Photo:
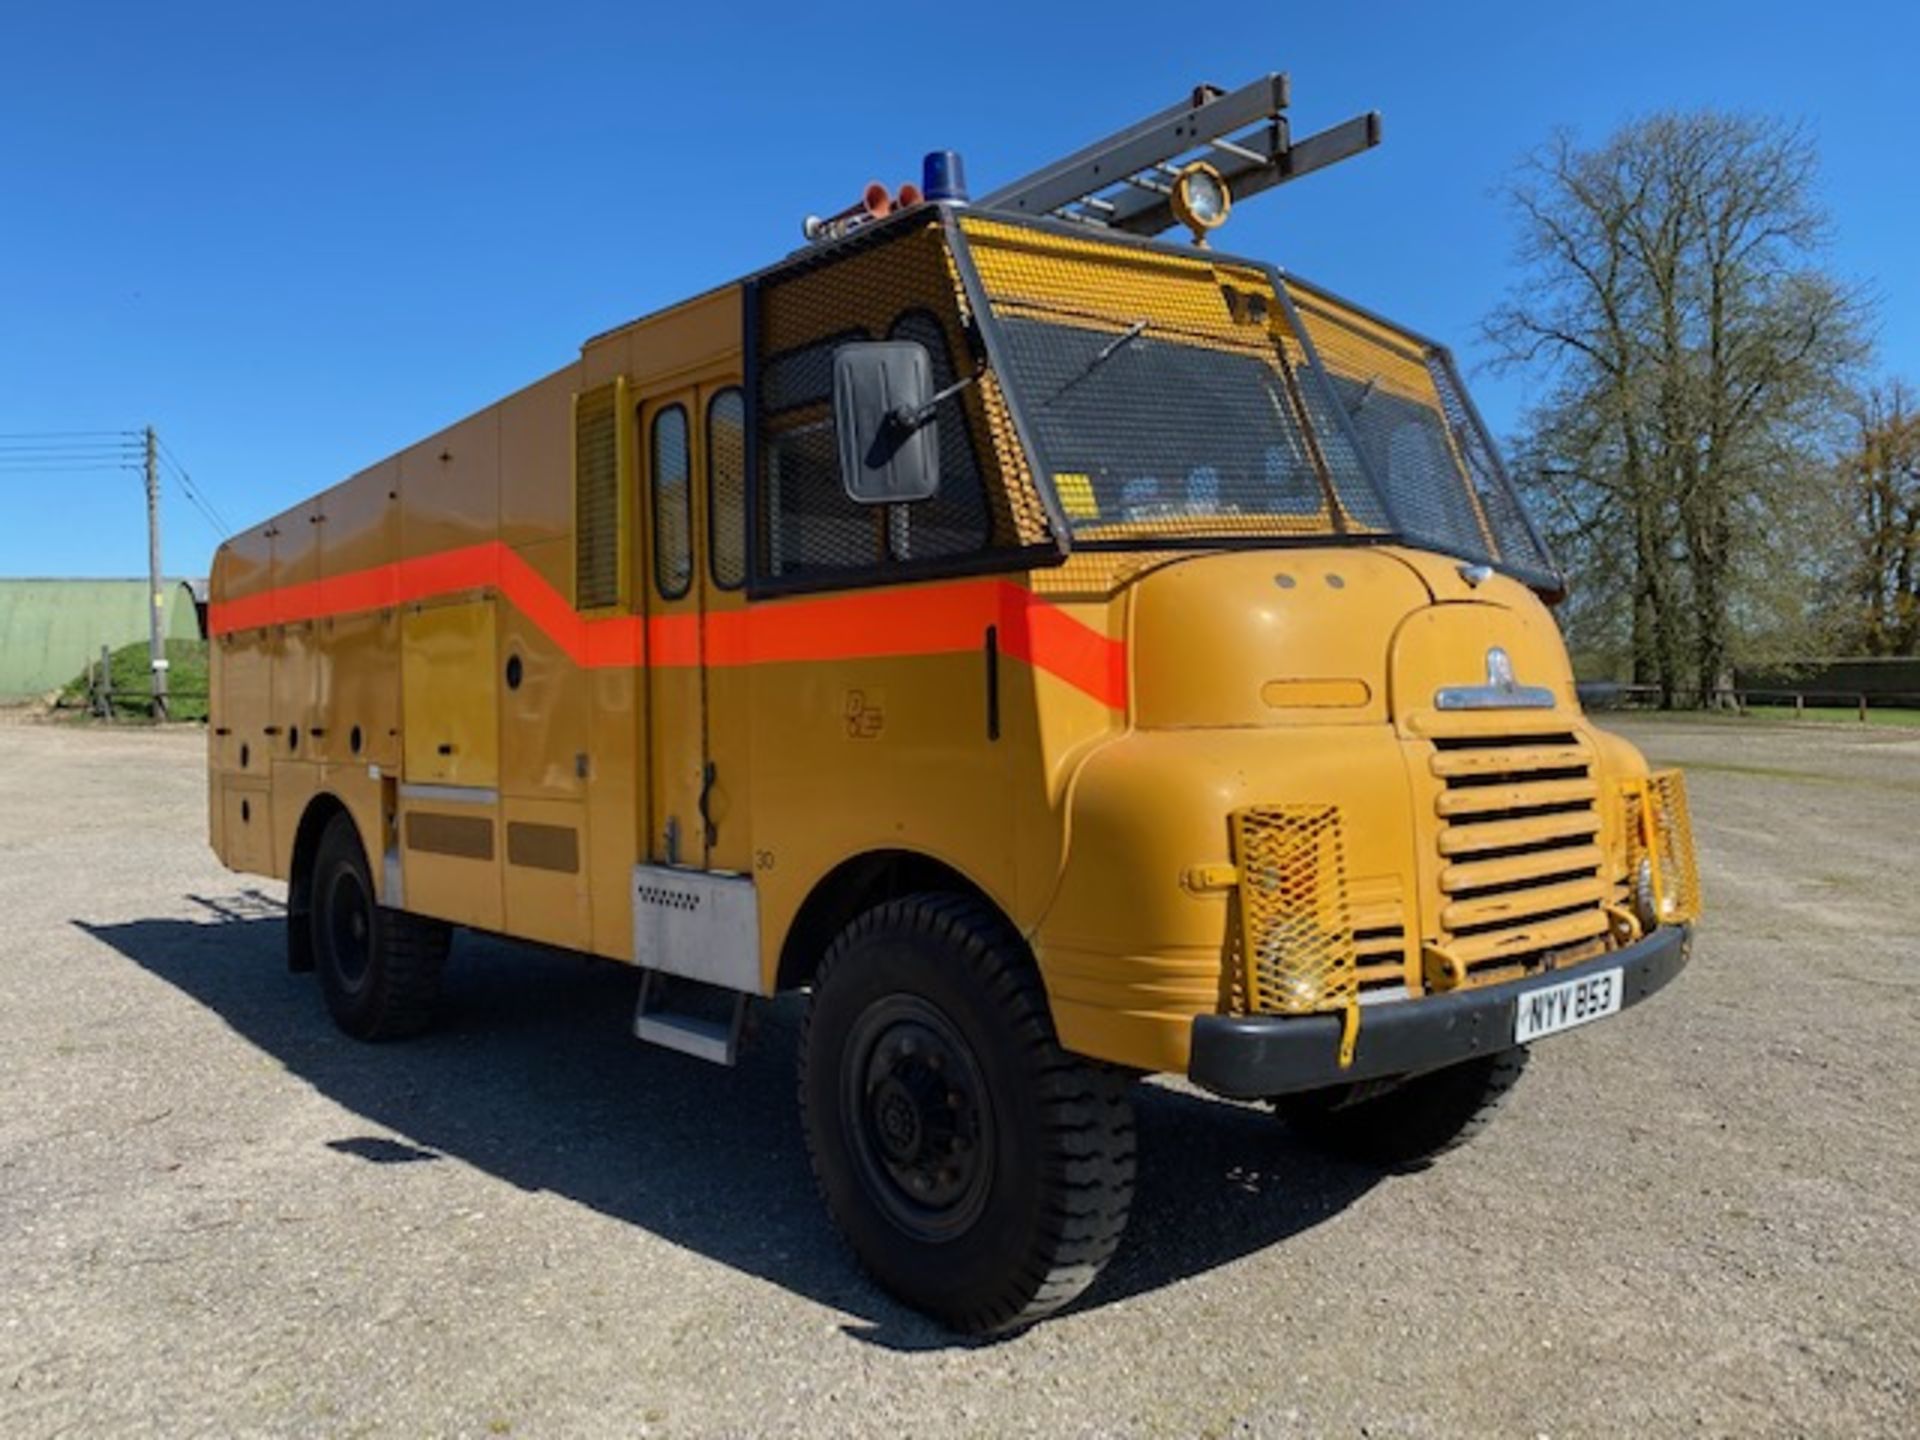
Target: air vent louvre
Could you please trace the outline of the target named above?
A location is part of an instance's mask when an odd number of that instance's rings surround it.
[[[574,484],[575,558],[575,605],[582,610],[618,605],[620,598],[620,498],[616,393],[613,385],[577,397],[575,409]]]

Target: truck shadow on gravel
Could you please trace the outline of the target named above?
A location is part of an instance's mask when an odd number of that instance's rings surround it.
[[[384,1134],[345,1134],[327,1142],[343,1164],[420,1164],[450,1156],[529,1191],[549,1191],[860,1319],[844,1328],[856,1339],[897,1350],[934,1350],[967,1344],[872,1287],[837,1238],[813,1189],[795,1099],[795,1047],[800,1007],[792,997],[763,1005],[739,1066],[731,1071],[638,1044],[627,1029],[638,984],[631,970],[465,932],[456,937],[439,1028],[417,1040],[380,1046],[353,1042],[333,1029],[313,977],[286,971],[283,922],[261,896],[200,899],[210,920],[157,919],[105,925],[73,923],[222,1018],[238,1035]],[[1141,1134],[1139,1184],[1129,1229],[1112,1264],[1069,1314],[1098,1308],[1205,1273],[1298,1233],[1344,1210],[1382,1177],[1299,1148],[1267,1113],[1146,1084],[1135,1092]]]

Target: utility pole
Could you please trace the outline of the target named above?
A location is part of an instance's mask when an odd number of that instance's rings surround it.
[[[145,429],[145,482],[148,526],[150,599],[150,663],[154,721],[165,720],[167,713],[167,679],[168,661],[165,654],[163,624],[164,608],[159,521],[159,493],[156,433],[150,424]]]

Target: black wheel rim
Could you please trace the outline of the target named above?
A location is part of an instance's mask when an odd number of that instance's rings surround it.
[[[329,878],[321,911],[321,933],[326,949],[326,958],[335,976],[347,990],[358,990],[371,966],[373,939],[373,917],[370,897],[358,874],[349,866],[341,866]]]
[[[984,1210],[993,1174],[993,1115],[984,1080],[972,1049],[944,1014],[920,997],[896,994],[877,1001],[860,1016],[850,1033],[842,1071],[841,1119],[864,1188],[897,1227],[916,1240],[941,1243],[969,1231]]]

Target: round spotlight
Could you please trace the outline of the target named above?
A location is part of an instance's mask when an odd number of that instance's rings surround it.
[[[1191,230],[1196,244],[1205,245],[1207,233],[1224,223],[1231,210],[1231,195],[1225,180],[1216,169],[1204,162],[1194,162],[1183,169],[1173,184],[1171,208],[1176,218]]]

